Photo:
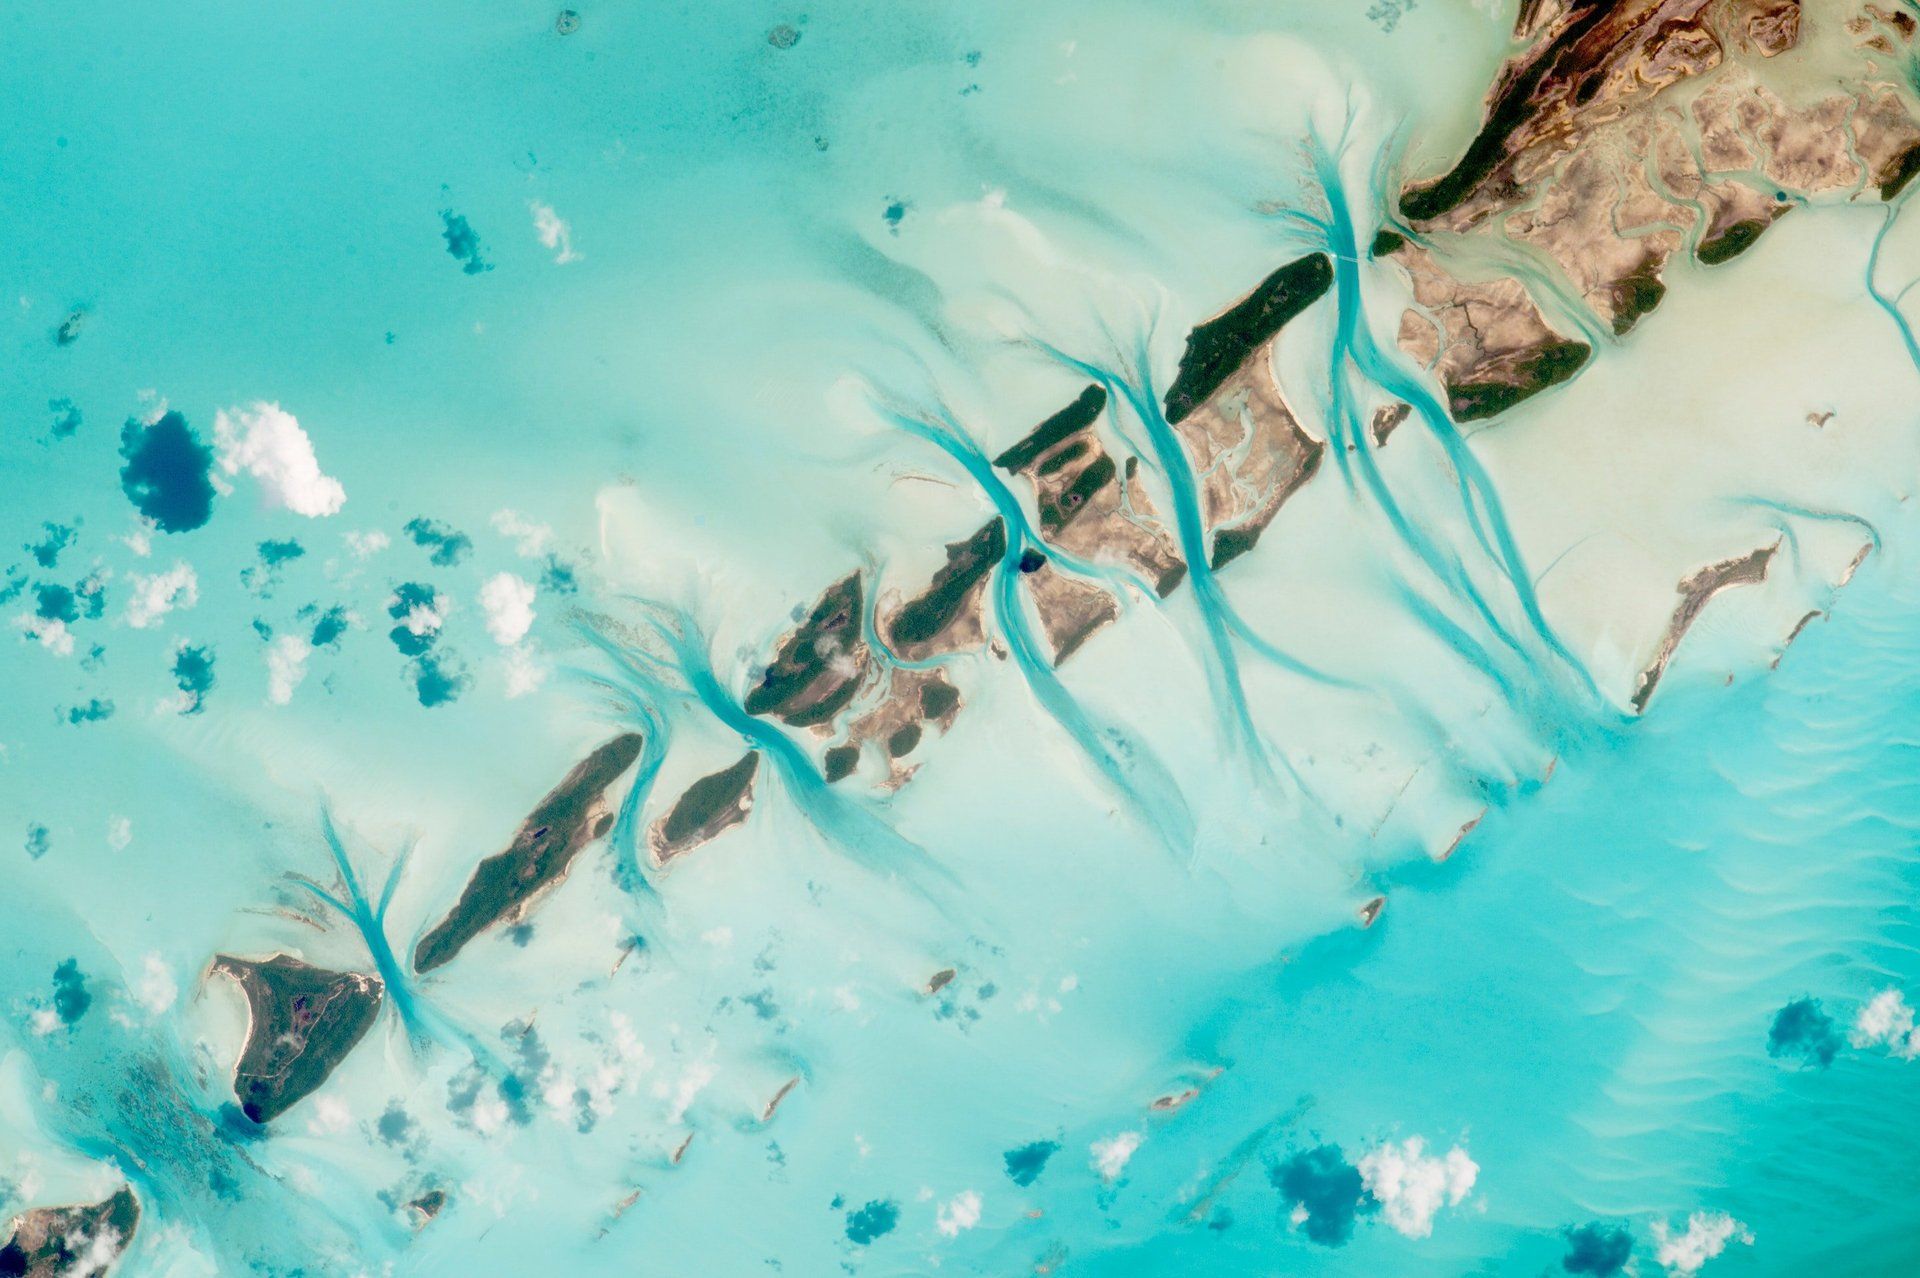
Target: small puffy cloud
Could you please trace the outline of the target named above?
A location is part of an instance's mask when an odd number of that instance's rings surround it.
[[[304,637],[284,633],[275,638],[266,653],[269,678],[269,701],[277,706],[289,704],[295,690],[306,676],[308,660],[313,649]]]
[[[1824,1012],[1819,1001],[1809,996],[1790,1001],[1776,1014],[1769,1031],[1767,1049],[1769,1056],[1775,1059],[1792,1060],[1809,1067],[1826,1068],[1832,1064],[1842,1044],[1841,1034],[1833,1018]]]
[[[982,1209],[981,1194],[972,1190],[965,1190],[937,1209],[936,1226],[940,1234],[946,1237],[956,1237],[963,1231],[976,1227],[981,1219]]]
[[[349,551],[355,558],[364,560],[388,548],[391,543],[389,535],[381,530],[349,531],[345,539]]]
[[[109,818],[107,826],[107,842],[114,851],[123,851],[132,841],[132,824],[131,819],[120,814]]]
[[[510,509],[501,509],[492,515],[490,521],[496,532],[513,541],[518,555],[527,558],[538,558],[546,553],[552,541],[551,527],[534,522],[518,512]]]
[[[1423,1138],[1412,1137],[1398,1144],[1390,1142],[1363,1155],[1357,1166],[1368,1193],[1379,1203],[1384,1218],[1395,1230],[1412,1239],[1430,1236],[1433,1218],[1443,1206],[1456,1206],[1469,1194],[1477,1178],[1478,1165],[1457,1145],[1442,1156],[1427,1155]]]
[[[1850,1038],[1855,1047],[1865,1048],[1881,1046],[1890,1054],[1908,1060],[1920,1058],[1920,1029],[1916,1029],[1914,1012],[1899,990],[1887,989],[1874,996],[1856,1015]]]
[[[1094,1142],[1090,1147],[1091,1165],[1105,1181],[1110,1183],[1117,1180],[1122,1176],[1127,1165],[1144,1140],[1142,1134],[1136,1131],[1124,1131],[1104,1140]]]
[[[170,570],[157,574],[132,574],[129,579],[132,586],[125,617],[128,624],[137,629],[150,628],[176,608],[191,607],[197,603],[198,593],[197,575],[191,565],[178,561]]]
[[[173,703],[178,712],[184,715],[198,714],[203,708],[206,696],[215,685],[215,657],[211,646],[196,647],[183,642],[176,648],[172,670],[179,694]]]
[[[548,666],[540,659],[533,645],[521,644],[508,650],[505,657],[506,696],[511,700],[534,693],[544,684],[549,672]]]
[[[260,483],[269,504],[312,518],[336,515],[347,499],[342,484],[321,472],[310,438],[294,416],[273,403],[257,402],[246,407],[222,410],[216,415],[215,436],[221,469],[230,476],[245,471]]]
[[[1625,1272],[1632,1255],[1633,1245],[1631,1235],[1625,1227],[1596,1222],[1576,1227],[1569,1227],[1563,1232],[1568,1248],[1561,1265],[1564,1272],[1589,1278],[1613,1278]]]
[[[529,206],[533,216],[536,233],[544,247],[555,252],[555,263],[564,265],[580,260],[580,255],[573,250],[570,224],[562,219],[551,206],[536,200],[530,202]]]
[[[1657,1220],[1652,1225],[1658,1263],[1672,1276],[1689,1278],[1700,1271],[1708,1261],[1721,1255],[1732,1240],[1750,1246],[1754,1239],[1745,1226],[1726,1213],[1696,1211],[1689,1216],[1685,1232],[1673,1234],[1665,1221]]]
[[[481,588],[480,601],[485,612],[487,630],[496,643],[504,647],[511,647],[519,642],[531,629],[535,616],[532,606],[536,591],[532,584],[511,573],[501,572],[488,579]]]
[[[166,1013],[174,1004],[178,995],[177,984],[168,966],[158,954],[150,953],[144,957],[142,972],[133,987],[133,992],[140,1005],[155,1016]]]
[[[48,618],[34,614],[23,614],[19,619],[26,637],[37,639],[44,648],[55,655],[63,657],[71,655],[74,644],[73,637],[64,621]]]

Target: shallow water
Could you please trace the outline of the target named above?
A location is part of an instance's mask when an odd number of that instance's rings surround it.
[[[1898,1273],[1914,1254],[1915,1062],[1846,1037],[1875,994],[1915,996],[1920,632],[1912,397],[1920,366],[1901,306],[1918,242],[1897,210],[1800,209],[1733,268],[1674,268],[1668,303],[1571,385],[1467,433],[1394,339],[1404,285],[1362,252],[1403,176],[1440,169],[1470,134],[1512,16],[1465,4],[908,6],[839,2],[804,14],[727,1],[580,12],[568,35],[543,6],[15,10],[0,17],[14,110],[0,145],[0,273],[10,293],[0,394],[0,621],[0,793],[11,916],[0,943],[0,1211],[97,1201],[129,1180],[144,1216],[115,1273],[1312,1274],[1568,1272],[1569,1230],[1621,1231],[1642,1274],[1696,1211],[1739,1222],[1711,1273]],[[1010,529],[981,613],[989,646],[938,659],[965,711],[918,746],[905,785],[823,781],[816,740],[742,708],[776,640],[855,567],[890,607],[995,515]],[[1276,359],[1292,408],[1335,454],[1229,573],[1206,570],[1197,475],[1160,406],[1188,331],[1292,257],[1325,250],[1337,284],[1282,335]],[[1057,570],[1119,589],[1121,618],[1056,670],[1018,565],[1040,538],[1017,486],[988,462],[1092,379],[1122,402],[1102,441],[1129,456],[1190,577],[1162,600],[1113,563],[1050,552]],[[211,957],[285,951],[386,982],[382,1018],[321,1089],[262,1132],[232,1112],[245,1006]],[[648,739],[610,832],[530,914],[423,977],[408,959],[473,871],[587,751],[622,729]],[[136,516],[121,452],[169,408],[222,457],[260,401],[294,414],[319,471],[214,466],[210,519],[175,532]],[[1643,718],[1621,708],[1680,576],[1779,536],[1778,572],[1704,614]],[[746,822],[660,870],[645,831],[689,785],[748,751],[763,759]],[[1808,996],[1833,1020],[1830,1062],[1768,1051],[1777,1012]],[[1364,445],[1372,409],[1395,398],[1415,409],[1386,448]],[[447,1206],[428,1222],[406,1204],[437,1188]]]

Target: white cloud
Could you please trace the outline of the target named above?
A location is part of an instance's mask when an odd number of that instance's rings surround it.
[[[123,851],[132,841],[132,824],[130,818],[120,815],[109,817],[107,829],[107,842],[114,851]]]
[[[37,639],[44,648],[58,656],[64,657],[72,654],[74,644],[72,636],[64,622],[58,619],[43,618],[35,614],[22,614],[19,619],[26,636]]]
[[[337,514],[347,498],[341,483],[321,472],[311,440],[294,416],[273,403],[257,402],[247,407],[218,411],[214,431],[221,467],[229,476],[245,470],[259,482],[270,504],[310,518]]]
[[[1442,1206],[1457,1206],[1473,1188],[1479,1168],[1460,1146],[1453,1147],[1444,1157],[1427,1155],[1423,1138],[1412,1137],[1397,1145],[1391,1142],[1371,1150],[1360,1159],[1358,1167],[1367,1190],[1379,1202],[1388,1225],[1409,1238],[1423,1238],[1431,1235],[1433,1218]]]
[[[1093,1167],[1105,1181],[1112,1182],[1118,1179],[1143,1141],[1142,1133],[1134,1131],[1125,1131],[1105,1140],[1094,1142],[1090,1148]]]
[[[495,642],[504,647],[511,647],[525,637],[536,618],[532,606],[536,593],[533,585],[511,573],[501,572],[488,579],[481,588],[480,601],[486,614],[486,627]]]
[[[514,541],[518,555],[527,558],[537,558],[546,553],[552,539],[551,527],[536,523],[514,510],[502,508],[491,516],[492,527],[503,536]]]
[[[311,645],[302,637],[295,635],[281,635],[275,639],[268,649],[267,658],[269,677],[269,700],[273,705],[289,705],[295,689],[305,679],[307,662],[312,652]]]
[[[536,200],[529,203],[536,231],[543,246],[556,251],[555,262],[563,265],[580,260],[580,255],[573,251],[570,226],[551,206]]]
[[[1726,1213],[1696,1211],[1689,1216],[1685,1232],[1676,1236],[1671,1234],[1665,1220],[1656,1220],[1651,1227],[1657,1247],[1656,1258],[1669,1274],[1687,1278],[1699,1272],[1706,1262],[1721,1255],[1732,1240],[1751,1246],[1753,1238],[1745,1226]]]
[[[308,1126],[309,1133],[318,1136],[337,1135],[347,1130],[352,1125],[352,1111],[344,1101],[335,1096],[322,1096],[316,1100]]]
[[[365,559],[388,548],[390,544],[390,536],[381,530],[349,531],[345,539],[350,552],[356,559]]]
[[[151,521],[141,519],[133,532],[121,538],[122,543],[137,557],[145,558],[151,554],[151,536],[154,526]]]
[[[158,954],[150,953],[144,957],[142,974],[133,991],[140,1004],[153,1015],[161,1015],[172,1007],[178,996],[177,984],[169,968]]]
[[[1854,1047],[1884,1046],[1890,1054],[1908,1060],[1920,1058],[1920,1029],[1916,1029],[1914,1012],[1898,989],[1887,989],[1876,995],[1857,1013],[1850,1037]]]
[[[132,574],[133,591],[126,610],[126,622],[135,629],[147,629],[178,607],[191,607],[198,602],[197,577],[191,565],[178,561],[173,568],[164,573],[150,575]]]
[[[521,644],[511,648],[505,655],[506,695],[510,700],[536,692],[544,683],[549,673],[547,665],[539,659],[538,651],[532,644]]]
[[[938,1209],[936,1223],[937,1229],[944,1237],[956,1237],[960,1232],[976,1227],[981,1219],[982,1199],[978,1192],[966,1189]]]
[[[437,632],[444,624],[444,617],[437,607],[424,604],[414,604],[403,620],[403,624],[409,633],[417,637],[423,637]],[[436,595],[434,603],[438,604],[439,600]]]

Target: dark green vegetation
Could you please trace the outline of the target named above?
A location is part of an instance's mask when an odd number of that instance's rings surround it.
[[[1169,423],[1179,423],[1201,405],[1244,364],[1250,355],[1332,286],[1334,275],[1330,259],[1321,253],[1294,260],[1273,273],[1242,301],[1218,317],[1192,329],[1175,378],[1165,397],[1165,409]]]
[[[732,766],[696,780],[674,805],[662,824],[662,860],[714,837],[722,831],[744,819],[760,760],[758,752],[751,750]]]
[[[1402,214],[1413,221],[1426,221],[1442,216],[1467,200],[1494,172],[1505,155],[1510,137],[1536,108],[1538,89],[1551,78],[1568,81],[1579,79],[1587,68],[1580,54],[1583,38],[1619,7],[1617,0],[1574,0],[1572,15],[1554,40],[1518,66],[1504,71],[1482,128],[1452,171],[1433,183],[1406,192],[1399,203]]]
[[[1568,379],[1585,363],[1591,352],[1590,347],[1581,342],[1562,341],[1545,344],[1520,365],[1513,380],[1449,385],[1450,410],[1456,422],[1465,422],[1493,416],[1541,391]]]
[[[1768,222],[1758,219],[1747,219],[1732,225],[1718,235],[1702,242],[1697,249],[1697,259],[1707,266],[1719,265],[1741,255],[1756,242],[1768,227]]]
[[[918,723],[910,723],[903,726],[890,735],[887,742],[888,753],[892,757],[897,758],[909,753],[919,744],[922,737],[922,729]]]
[[[1214,533],[1210,566],[1217,572],[1238,557],[1253,549],[1265,525],[1243,527],[1221,528]]]
[[[1920,143],[1915,143],[1902,150],[1891,160],[1878,184],[1879,193],[1883,200],[1890,200],[1897,196],[1920,171]]]
[[[1103,452],[1076,475],[1071,483],[1056,493],[1041,492],[1036,503],[1041,531],[1048,534],[1057,533],[1087,508],[1094,496],[1114,481],[1116,467],[1111,457]],[[1062,457],[1049,460],[1064,461]]]
[[[1376,235],[1370,246],[1369,253],[1371,257],[1378,258],[1390,256],[1404,247],[1407,242],[1405,237],[1397,232],[1387,229],[1382,229]]]
[[[124,494],[140,513],[153,521],[162,532],[187,532],[205,525],[211,516],[215,493],[210,475],[214,460],[213,450],[199,439],[180,412],[168,412],[149,426],[131,418],[122,430],[120,451],[125,463],[119,475]]]
[[[839,781],[852,774],[858,763],[860,752],[858,747],[853,745],[842,745],[827,749],[823,761],[823,775],[825,780],[830,783]]]
[[[1624,335],[1644,316],[1657,307],[1667,290],[1659,275],[1659,260],[1649,256],[1632,275],[1625,277],[1614,286],[1612,298],[1614,311],[1613,330],[1616,336]]]
[[[534,896],[563,877],[581,848],[604,834],[612,821],[601,809],[602,794],[639,756],[643,738],[628,732],[601,745],[538,804],[521,825],[508,849],[480,862],[451,913],[421,940],[414,954],[414,968],[423,974],[452,960],[475,936],[503,919],[518,915]]]
[[[984,580],[1005,554],[1007,546],[1005,524],[996,517],[967,540],[946,546],[948,562],[937,572],[925,592],[904,606],[891,622],[890,638],[897,645],[925,644],[936,638],[955,620],[973,588]]]
[[[921,690],[921,709],[924,716],[930,719],[940,719],[951,713],[959,704],[959,691],[950,684],[942,681],[925,684]]]
[[[96,1275],[106,1271],[92,1267],[98,1259],[96,1239],[109,1235],[118,1241],[112,1249],[115,1261],[124,1252],[138,1225],[141,1210],[131,1190],[124,1187],[107,1200],[93,1205],[33,1209],[15,1218],[10,1239],[0,1251],[0,1278],[64,1278],[68,1275]]]
[[[807,618],[783,644],[758,685],[749,692],[743,704],[748,713],[758,715],[776,714],[792,726],[805,727],[827,722],[850,702],[860,686],[858,674],[841,680],[831,669],[835,658],[851,650],[858,638],[863,596],[861,576],[855,572],[826,590]]]
[[[265,1125],[318,1088],[374,1024],[383,994],[382,982],[372,976],[323,970],[282,954],[261,962],[217,955],[213,968],[232,977],[244,990],[251,1012],[249,1035],[235,1070],[234,1091],[248,1120]]]
[[[1107,392],[1099,385],[1088,385],[1071,404],[1049,417],[1019,442],[994,459],[994,464],[1010,472],[1018,472],[1025,469],[1054,446],[1080,432],[1091,428],[1106,407]]]

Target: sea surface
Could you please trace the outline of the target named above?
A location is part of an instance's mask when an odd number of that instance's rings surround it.
[[[1920,589],[1915,347],[1900,302],[1920,253],[1897,209],[1807,208],[1728,273],[1676,268],[1672,302],[1563,392],[1465,436],[1393,341],[1404,285],[1362,253],[1401,179],[1443,169],[1476,128],[1513,6],[1427,2],[677,3],[428,3],[0,6],[0,569],[0,1212],[98,1201],[129,1182],[143,1218],[114,1275],[658,1275],[1905,1274],[1920,1256],[1920,1042],[1866,1033],[1876,997],[1920,1001]],[[1415,404],[1397,451],[1329,464],[1243,563],[1162,600],[1130,591],[1118,622],[1054,671],[1005,572],[987,607],[992,646],[946,660],[966,708],[901,787],[821,784],[804,737],[738,708],[774,645],[831,582],[859,567],[906,596],[986,517],[1020,511],[985,463],[1094,378],[1153,402],[1189,332],[1287,260],[1331,250],[1337,286],[1283,337],[1277,364],[1307,430],[1330,439],[1388,397]],[[380,1022],[318,1092],[263,1131],[235,1117],[231,1084],[247,1012],[212,956],[284,953],[388,980]],[[405,957],[546,792],[596,745],[629,729],[657,744],[622,788],[623,821],[528,918],[425,977]],[[1783,543],[1766,590],[1700,622],[1644,717],[1626,713],[1620,683],[1674,599],[1622,565],[1720,559],[1765,535]],[[745,747],[764,755],[750,818],[662,873],[631,836]],[[1117,426],[1176,525],[1194,512],[1179,446],[1144,413]],[[186,458],[147,456],[168,490],[203,448],[206,491],[143,506],[137,457],[158,432],[186,430]],[[1830,402],[1839,454],[1766,467],[1773,435]],[[675,641],[635,661],[649,619]]]

